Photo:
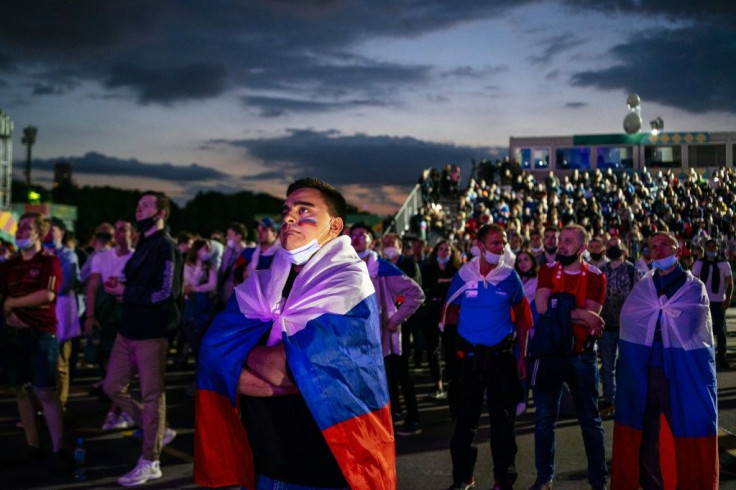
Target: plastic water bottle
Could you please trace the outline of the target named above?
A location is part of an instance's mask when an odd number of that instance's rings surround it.
[[[87,477],[85,465],[86,461],[86,450],[84,445],[84,441],[81,437],[77,441],[77,445],[74,451],[75,470],[74,474],[75,480],[80,481],[85,481]]]

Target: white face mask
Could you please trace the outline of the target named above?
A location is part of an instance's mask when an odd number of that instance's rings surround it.
[[[211,258],[211,254],[208,252],[200,252],[199,255],[200,260],[204,262],[209,260]]]
[[[440,264],[446,264],[449,262],[450,258],[449,256],[444,258],[438,257],[437,258],[437,262]]]
[[[318,237],[321,236],[324,231],[329,229],[329,222],[325,229],[315,238],[306,244],[293,250],[288,250],[282,247],[280,251],[286,260],[295,265],[301,265],[305,263],[321,248],[322,244],[318,241]]]
[[[383,254],[386,259],[391,260],[399,256],[399,251],[397,248],[393,247],[387,247],[383,249]]]
[[[227,241],[227,247],[230,248],[235,248],[236,242],[234,239],[230,239],[228,240]]]
[[[670,256],[665,258],[652,261],[652,265],[655,269],[662,270],[666,270],[668,269],[677,263],[677,259],[675,255]]]
[[[499,263],[502,256],[497,254],[495,254],[489,251],[485,251],[483,255],[484,259],[489,263],[493,265],[497,265]]]
[[[476,245],[473,245],[470,249],[470,253],[473,257],[477,257],[480,256],[481,252],[480,247]]]
[[[356,252],[361,259],[364,259],[370,255],[372,251],[370,248],[365,248],[367,249],[361,252]]]
[[[27,239],[16,239],[16,245],[22,250],[26,250],[30,249],[33,245],[33,243],[31,239],[25,238]]]

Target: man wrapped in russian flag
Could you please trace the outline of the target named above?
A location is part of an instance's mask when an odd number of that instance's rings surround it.
[[[654,268],[635,285],[621,311],[613,451],[611,489],[649,488],[718,489],[719,473],[717,431],[717,407],[714,344],[707,292],[702,282],[680,267],[675,254],[679,242],[666,232],[656,232],[648,240]]]
[[[283,221],[280,236],[282,248],[269,269],[256,271],[236,290],[226,309],[215,320],[203,341],[200,354],[196,406],[194,482],[209,487],[240,485],[248,489],[273,488],[353,488],[396,489],[395,446],[380,338],[380,327],[375,293],[365,263],[357,256],[348,238],[341,235],[346,217],[346,203],[342,195],[330,185],[312,178],[299,180],[289,187],[282,211]]]

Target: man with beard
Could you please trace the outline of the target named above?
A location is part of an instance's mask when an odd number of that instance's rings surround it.
[[[554,262],[556,259],[556,255],[558,247],[559,228],[552,226],[547,226],[544,230],[542,244],[543,242],[544,252],[537,256],[538,263],[541,266]]]
[[[535,441],[535,460],[537,471],[537,479],[531,489],[550,489],[554,473],[555,438],[554,433],[564,382],[569,386],[582,432],[588,463],[588,481],[593,489],[605,488],[608,472],[605,459],[604,433],[598,409],[598,372],[595,340],[603,332],[603,321],[599,315],[605,297],[606,279],[599,269],[584,262],[581,257],[587,242],[587,232],[580,225],[569,225],[562,228],[556,262],[547,264],[540,271],[535,301],[538,312],[556,328],[570,327],[572,339],[567,339],[569,352],[551,356],[540,356],[532,362],[531,382],[536,410]],[[535,330],[535,336],[530,349],[530,355],[536,352],[537,344],[541,337],[540,319]]]

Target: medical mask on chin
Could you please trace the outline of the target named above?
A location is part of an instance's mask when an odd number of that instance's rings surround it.
[[[675,255],[670,256],[665,258],[652,261],[652,265],[655,269],[663,271],[668,269],[677,263],[677,259]]]
[[[286,250],[285,248],[281,248],[280,250],[285,259],[294,265],[301,265],[307,262],[311,257],[315,253],[323,246],[319,243],[318,238],[324,231],[329,229],[329,222],[327,227],[315,238],[306,244],[293,250]]]
[[[710,251],[706,251],[705,255],[708,260],[713,261],[717,258],[717,253],[715,252]]]
[[[30,249],[33,245],[33,244],[32,240],[28,239],[16,239],[16,244],[20,250],[26,250]]]
[[[153,227],[156,223],[158,219],[158,215],[156,215],[140,220],[136,221],[137,228],[139,232],[144,233]]]
[[[236,242],[234,239],[230,239],[229,241],[228,239],[226,243],[228,248],[235,248]]]
[[[373,251],[369,248],[366,248],[364,251],[360,252],[355,252],[358,254],[359,258],[364,259],[368,257],[371,253]]]
[[[544,251],[544,247],[532,247],[531,250],[534,254],[538,254],[543,252]]]
[[[399,251],[397,248],[393,247],[388,247],[384,248],[383,253],[384,257],[389,260],[392,260],[399,256]]]
[[[578,255],[574,254],[570,255],[563,255],[558,253],[555,258],[557,262],[558,262],[563,266],[567,266],[572,264],[578,259]]]
[[[473,245],[470,249],[470,253],[473,257],[477,257],[481,255],[481,251],[479,246],[475,245]]]
[[[444,258],[438,257],[437,256],[437,261],[438,263],[443,265],[448,263],[450,259],[450,256]]]
[[[500,261],[502,255],[495,254],[489,251],[485,251],[483,255],[484,259],[489,263],[493,265],[497,265]]]
[[[206,261],[210,260],[211,256],[212,255],[208,252],[203,252],[199,254],[199,257],[202,262],[206,262]]]

